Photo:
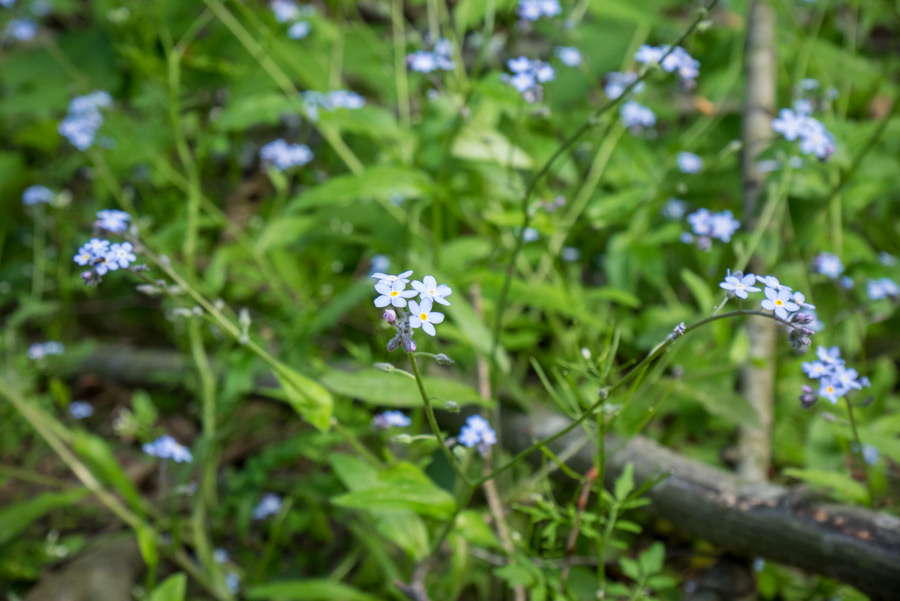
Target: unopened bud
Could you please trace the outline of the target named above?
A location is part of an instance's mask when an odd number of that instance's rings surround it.
[[[387,344],[386,348],[388,352],[392,352],[398,349],[400,345],[400,336],[398,335],[390,339]]]
[[[598,392],[598,399],[601,400],[605,400],[609,397],[609,392],[607,388],[603,386]]]
[[[396,371],[396,368],[392,364],[388,363],[381,362],[373,363],[373,367],[379,370],[384,372],[389,373]]]
[[[459,404],[454,401],[447,401],[445,404],[444,409],[449,412],[455,414],[460,412],[460,408]]]
[[[812,323],[815,319],[813,315],[806,313],[796,313],[792,315],[791,321],[797,324],[803,325]]]
[[[389,323],[394,323],[397,318],[396,312],[392,309],[388,309],[384,311],[383,316],[384,320]]]
[[[440,365],[444,365],[445,366],[450,365],[455,362],[445,354],[439,352],[434,358],[436,362]]]
[[[192,309],[191,311],[193,316],[202,316],[203,312],[203,310],[199,305],[195,305]]]
[[[250,326],[252,321],[249,312],[247,308],[242,308],[239,313],[238,321],[241,326],[246,329]]]
[[[392,438],[393,442],[401,444],[408,444],[412,443],[413,439],[411,435],[403,433],[396,435]]]
[[[416,344],[414,340],[410,338],[405,338],[402,342],[404,350],[409,353],[414,352],[417,348]]]

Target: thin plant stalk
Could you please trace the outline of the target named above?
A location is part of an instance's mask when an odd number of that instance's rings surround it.
[[[873,484],[864,454],[863,447],[858,431],[856,423],[853,405],[848,397],[845,396],[851,428],[856,447],[855,452],[859,460],[860,465],[864,473],[869,495],[868,504],[871,507],[875,501],[875,493]]]

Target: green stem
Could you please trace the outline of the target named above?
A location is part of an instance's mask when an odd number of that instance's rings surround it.
[[[496,363],[496,355],[503,318],[509,295],[514,268],[524,243],[524,233],[531,221],[531,215],[528,209],[529,204],[538,184],[550,171],[555,162],[571,147],[598,124],[601,116],[623,102],[630,92],[646,78],[650,71],[645,67],[635,80],[625,88],[620,96],[609,101],[597,110],[593,115],[562,143],[531,179],[527,187],[521,203],[523,222],[517,235],[512,254],[506,269],[499,299],[497,305],[492,335],[491,361]],[[661,64],[707,17],[709,11],[713,9],[719,0],[713,0],[700,13],[687,29],[660,59]]]
[[[564,436],[579,426],[592,415],[605,402],[635,376],[644,371],[648,365],[680,337],[670,334],[666,339],[651,350],[627,375],[608,390],[606,396],[602,396],[577,418],[564,428],[549,436],[533,444],[516,455],[509,461],[486,476],[474,482],[476,486],[506,471],[532,453]],[[685,327],[683,335],[702,327],[712,322],[733,317],[755,315],[771,318],[778,323],[796,328],[797,326],[778,318],[772,314],[761,310],[746,311],[742,310],[737,310],[731,312],[709,316],[695,323]]]
[[[32,302],[39,302],[43,297],[46,256],[44,213],[40,204],[34,207],[33,222],[34,226],[33,237],[32,289]]]
[[[873,505],[875,501],[875,493],[869,470],[864,456],[863,447],[855,420],[854,409],[849,397],[844,397],[847,405],[850,424],[856,447],[856,453],[865,476],[869,497],[869,506]]]
[[[403,11],[403,0],[393,0],[391,7],[392,26],[395,62],[395,75],[398,98],[398,109],[401,125],[406,129],[410,129],[411,119],[410,98],[406,64],[405,33],[405,25]]]
[[[414,353],[408,352],[407,354],[424,406],[427,419],[431,429],[438,441],[442,452],[459,478],[469,486],[471,483],[466,473],[462,469],[446,443],[438,425],[431,402],[424,385],[424,382],[419,369],[416,358]]]

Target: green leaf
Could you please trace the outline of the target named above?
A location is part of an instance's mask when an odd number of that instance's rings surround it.
[[[452,148],[453,157],[466,160],[491,163],[506,167],[518,169],[530,169],[533,165],[532,159],[521,149],[512,145],[509,140],[496,131],[482,129],[475,126],[471,126],[462,130],[457,137]]]
[[[84,431],[75,431],[73,446],[74,450],[84,459],[94,473],[105,483],[115,488],[129,504],[132,509],[141,515],[144,514],[142,499],[140,494],[117,460],[110,447],[104,439]]]
[[[183,573],[178,573],[168,578],[153,589],[147,598],[147,601],[184,601],[186,589],[186,575]]]
[[[288,580],[269,583],[253,587],[246,591],[246,597],[251,600],[262,599],[269,601],[381,601],[381,599],[339,582],[313,579],[309,580]]]
[[[159,562],[159,553],[156,541],[156,535],[154,531],[144,525],[140,525],[135,531],[140,552],[145,563],[148,568],[148,572],[154,573]]]
[[[413,379],[397,373],[388,373],[372,368],[353,372],[347,372],[335,369],[326,369],[321,379],[322,385],[334,393],[379,406],[408,408],[422,406],[422,400],[416,383]],[[490,405],[482,400],[475,389],[458,381],[446,378],[423,376],[425,387],[435,406],[443,407],[446,401],[454,401],[461,406],[475,404]]]
[[[433,184],[429,175],[422,171],[403,167],[389,166],[375,166],[358,175],[344,175],[333,178],[308,190],[290,201],[287,209],[290,213],[321,206],[338,206],[362,199],[375,198],[387,199],[391,197],[408,198],[429,197],[433,191]]]
[[[88,494],[87,489],[80,488],[63,492],[50,492],[41,494],[22,503],[19,503],[0,509],[0,546],[14,539],[36,521],[56,508],[69,507],[80,500]]]
[[[332,499],[333,503],[342,507],[367,510],[406,509],[422,515],[439,519],[448,519],[453,515],[456,505],[454,498],[449,492],[437,486],[416,466],[405,462],[401,462],[378,474],[378,482],[372,486],[355,490]]]
[[[687,268],[683,268],[680,273],[681,278],[689,288],[697,303],[701,311],[712,310],[715,306],[715,301],[712,293],[710,290],[708,282]]]
[[[863,504],[868,498],[868,492],[863,484],[844,474],[817,470],[807,470],[795,468],[788,468],[783,471],[786,476],[796,478],[814,486],[828,489],[835,497]]]
[[[307,421],[320,430],[327,430],[330,426],[333,402],[330,393],[319,384],[299,373],[285,364],[278,362],[272,371],[282,386],[283,398],[289,404]]]
[[[624,467],[623,471],[616,480],[614,490],[615,498],[619,501],[624,501],[634,488],[634,468],[633,464],[629,463]]]
[[[231,131],[243,130],[254,124],[262,123],[274,125],[278,123],[282,115],[289,114],[303,114],[303,101],[296,98],[289,98],[280,92],[260,94],[238,98],[230,102],[218,115],[213,124],[218,130]]]

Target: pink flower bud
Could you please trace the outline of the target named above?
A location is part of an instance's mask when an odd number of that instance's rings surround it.
[[[391,323],[395,322],[397,318],[396,312],[392,309],[388,309],[383,312],[383,317],[386,322]]]

